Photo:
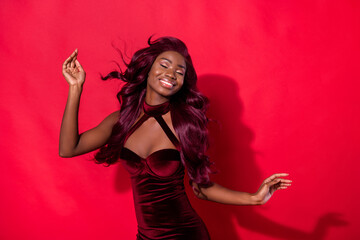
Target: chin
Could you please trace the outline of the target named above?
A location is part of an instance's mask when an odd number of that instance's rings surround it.
[[[178,85],[171,89],[168,89],[160,85],[155,84],[153,85],[148,85],[147,91],[149,91],[156,94],[168,99],[169,99],[177,93],[178,93],[181,88]]]

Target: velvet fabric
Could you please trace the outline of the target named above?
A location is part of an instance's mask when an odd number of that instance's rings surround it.
[[[164,120],[162,116],[170,110],[169,102],[154,106],[149,105],[144,101],[143,108],[144,114],[132,127],[126,137],[125,142],[131,134],[135,132],[148,118],[154,117],[166,134],[167,136],[177,149],[162,149],[154,152],[145,158],[141,157],[133,151],[127,148],[123,147],[120,155],[121,162],[129,173],[131,177],[135,209],[138,225],[138,230],[137,239],[198,239],[196,240],[210,239],[207,229],[203,222],[191,206],[184,189],[184,167],[181,162],[179,142]]]

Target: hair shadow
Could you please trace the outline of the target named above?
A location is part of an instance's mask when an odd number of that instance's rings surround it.
[[[212,176],[212,180],[226,187],[237,190],[251,192],[255,192],[258,188],[259,178],[263,179],[264,177],[256,163],[255,158],[258,153],[254,151],[251,145],[255,136],[254,131],[249,128],[243,121],[244,106],[239,93],[240,90],[237,81],[227,76],[214,74],[199,75],[198,84],[198,88],[210,99],[210,107],[208,113],[208,117],[215,120],[209,124],[210,146],[209,152],[210,160],[214,161],[218,173]],[[349,223],[341,219],[341,214],[337,213],[327,213],[319,217],[313,231],[305,231],[276,222],[263,215],[256,210],[257,206],[233,206],[197,200],[189,187],[187,187],[187,192],[192,205],[203,219],[207,226],[213,240],[219,239],[241,239],[237,230],[238,227],[273,237],[285,239],[324,239],[329,228],[336,226],[343,226]],[[277,199],[272,199],[269,201],[274,201]]]

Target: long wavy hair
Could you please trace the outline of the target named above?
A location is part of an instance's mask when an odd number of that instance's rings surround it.
[[[208,107],[208,99],[196,89],[197,75],[187,48],[185,44],[179,39],[172,37],[163,37],[153,40],[151,36],[148,40],[149,46],[136,51],[129,63],[126,63],[120,51],[120,55],[127,68],[125,71],[113,71],[101,78],[104,80],[111,79],[119,79],[125,82],[125,84],[118,93],[117,97],[120,103],[120,116],[118,122],[114,125],[111,136],[106,145],[102,147],[95,155],[95,159],[96,163],[103,163],[109,166],[118,161],[120,154],[126,135],[141,113],[142,106],[145,99],[147,81],[147,77],[153,63],[159,54],[166,51],[175,51],[181,54],[185,58],[186,66],[186,71],[182,88],[175,94],[169,98],[172,123],[176,132],[179,137],[181,150],[181,160],[186,168],[191,182],[195,182],[199,187],[207,187],[212,184],[209,177],[211,163],[206,153],[208,146],[208,135],[207,126],[208,120],[205,114]]]

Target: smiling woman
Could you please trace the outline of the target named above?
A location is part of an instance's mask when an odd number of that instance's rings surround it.
[[[183,84],[184,80],[184,74],[186,70],[184,57],[180,53],[173,51],[167,51],[162,53],[157,57],[152,66],[148,75],[147,84],[147,89],[146,102],[155,102],[158,104],[169,100],[168,98],[173,95],[180,90]]]
[[[79,135],[77,118],[80,98],[85,77],[85,73],[77,58],[77,50],[63,63],[63,74],[70,86],[68,98],[61,127],[59,149],[60,157],[71,157],[100,149],[95,156],[96,162],[110,165],[120,161],[130,174],[131,178],[138,229],[137,239],[209,239],[210,237],[204,223],[191,206],[184,190],[184,181],[185,167],[195,194],[199,198],[227,204],[246,205],[265,204],[276,190],[288,188],[291,181],[281,178],[288,175],[284,173],[275,174],[264,180],[258,191],[254,194],[230,190],[211,181],[209,177],[211,163],[205,153],[208,147],[207,124],[208,120],[205,114],[208,104],[207,98],[200,93],[196,87],[197,77],[191,58],[184,43],[178,39],[171,37],[163,37],[154,41],[148,40],[149,46],[136,52],[124,72],[113,71],[102,79],[116,78],[126,82],[118,94],[118,98],[121,104],[120,110],[111,114],[96,127]]]

